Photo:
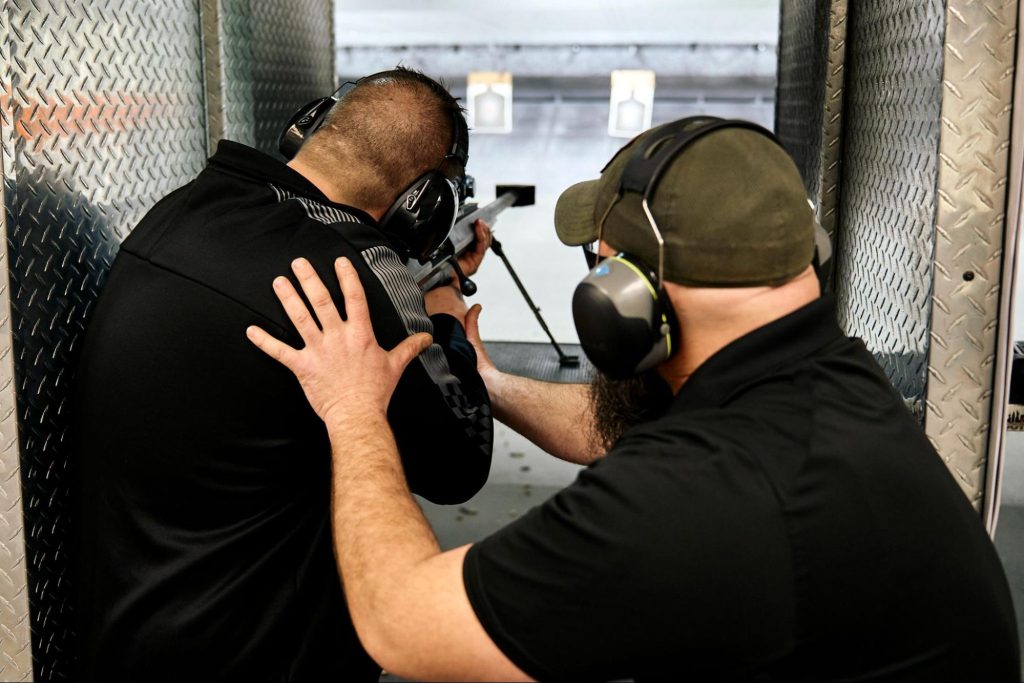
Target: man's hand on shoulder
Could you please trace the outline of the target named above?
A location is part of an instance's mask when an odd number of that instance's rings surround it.
[[[248,338],[260,349],[284,365],[296,375],[312,407],[329,428],[336,422],[361,422],[367,416],[383,416],[399,379],[408,363],[431,343],[430,335],[424,333],[410,336],[389,353],[378,345],[372,328],[365,294],[354,267],[346,258],[336,260],[336,269],[345,302],[346,320],[342,319],[328,291],[307,260],[300,258],[293,262],[293,270],[312,309],[312,314],[287,278],[279,277],[274,280],[274,291],[304,342],[303,349],[295,349],[276,339],[260,328],[252,325],[246,331]]]

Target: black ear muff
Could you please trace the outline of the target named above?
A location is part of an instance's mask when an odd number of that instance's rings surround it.
[[[640,261],[624,253],[597,264],[576,288],[572,304],[575,325],[584,351],[595,367],[612,379],[625,379],[641,373],[668,359],[674,349],[677,335],[674,313],[658,283],[656,274]]]
[[[291,160],[298,152],[305,141],[322,126],[332,108],[346,96],[357,85],[359,81],[345,81],[332,95],[314,100],[299,108],[291,117],[279,137],[278,142],[278,151],[287,160]]]
[[[438,170],[431,170],[421,176],[401,194],[382,218],[380,224],[381,230],[387,234],[404,258],[415,258],[421,262],[426,262],[448,236],[454,225],[459,205],[458,192],[453,182]]]
[[[318,99],[308,103],[294,113],[278,139],[278,151],[287,160],[291,160],[298,152],[305,140],[321,126],[328,112],[338,100],[332,96]]]

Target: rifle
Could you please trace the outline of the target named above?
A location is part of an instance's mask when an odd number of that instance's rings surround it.
[[[454,226],[448,238],[429,261],[422,263],[415,259],[407,261],[406,267],[421,290],[425,292],[450,278],[453,270],[459,281],[459,287],[464,295],[471,296],[477,291],[477,286],[461,271],[457,259],[472,246],[475,240],[474,223],[480,219],[492,226],[498,215],[507,208],[534,204],[535,187],[531,185],[498,185],[496,191],[496,200],[482,207],[475,203],[466,203],[461,206]],[[559,365],[564,366],[579,366],[579,357],[565,354],[554,338],[541,314],[516,273],[498,240],[492,239],[491,248],[503,262],[517,287],[548,337],[559,358]]]
[[[473,245],[475,238],[474,223],[478,220],[483,220],[492,226],[501,212],[510,207],[534,205],[535,187],[531,185],[498,185],[496,191],[496,199],[481,207],[475,202],[466,202],[460,207],[456,220],[448,238],[428,262],[422,263],[415,259],[410,259],[405,266],[421,290],[425,292],[448,279],[453,269],[459,279],[460,288],[465,296],[471,296],[477,291],[476,285],[462,273],[458,266],[458,258]]]

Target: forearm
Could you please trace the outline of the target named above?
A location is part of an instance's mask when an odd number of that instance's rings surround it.
[[[389,672],[406,678],[424,680],[526,680],[526,676],[497,649],[476,618],[462,585],[461,569],[468,546],[442,553],[428,524],[405,482],[396,445],[383,415],[329,427],[333,453],[332,511],[335,553],[352,622],[366,651]]]
[[[604,450],[598,444],[599,440],[595,437],[594,420],[587,386],[582,384],[562,384],[539,381],[490,369],[483,377],[488,389],[495,418],[499,420],[527,438],[545,451],[564,460],[580,464],[588,464],[604,455]]]
[[[403,577],[410,576],[417,564],[438,554],[440,550],[432,531],[411,495],[404,476],[394,439],[385,416],[380,415],[334,427],[330,432],[333,454],[332,514],[335,550],[351,617],[361,640],[370,652],[387,649],[388,632],[378,627],[389,620],[390,607],[402,594]]]

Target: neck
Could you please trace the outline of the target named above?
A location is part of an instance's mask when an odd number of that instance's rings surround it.
[[[387,209],[361,206],[348,194],[345,188],[353,186],[346,180],[346,176],[334,172],[328,173],[323,172],[318,166],[309,162],[301,154],[290,160],[287,165],[311,183],[333,203],[342,204],[362,210],[375,220],[380,221]]]
[[[745,335],[793,312],[817,299],[820,295],[819,283],[812,268],[808,267],[805,271],[785,284],[773,287],[729,288],[699,288],[680,286],[666,281],[665,287],[679,321],[680,337],[678,351],[657,369],[659,373],[672,389],[673,393],[677,393],[693,373],[712,356],[727,345]]]

